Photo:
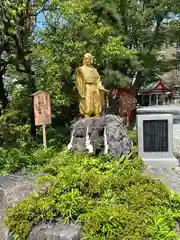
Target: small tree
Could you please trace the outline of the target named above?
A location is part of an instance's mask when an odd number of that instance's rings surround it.
[[[0,97],[4,99],[4,108],[6,105],[7,100],[5,97],[5,92],[3,82],[3,75],[6,69],[6,66],[11,65],[15,66],[16,70],[23,73],[27,74],[27,81],[25,85],[27,89],[27,97],[30,97],[32,93],[36,91],[35,73],[33,69],[31,55],[33,47],[35,43],[33,37],[35,27],[36,23],[37,17],[40,12],[48,10],[52,3],[49,3],[49,1],[17,0],[5,0],[7,1],[0,0],[0,23],[1,21],[0,30],[1,28],[0,36],[1,40],[0,57],[0,88],[3,93],[4,97]],[[29,116],[31,127],[31,136],[34,137],[36,136],[36,128],[34,124],[34,117],[33,104],[32,104],[29,112]]]

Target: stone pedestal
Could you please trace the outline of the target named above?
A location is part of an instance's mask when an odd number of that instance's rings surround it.
[[[101,117],[93,117],[79,120],[72,125],[71,137],[70,142],[67,148],[74,151],[81,152],[86,152],[95,154],[101,152],[107,154],[113,154],[117,158],[123,154],[127,154],[131,151],[132,143],[131,139],[127,136],[122,119],[115,115],[108,114],[108,115]]]

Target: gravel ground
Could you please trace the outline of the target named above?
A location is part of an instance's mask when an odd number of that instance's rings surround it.
[[[174,169],[148,169],[149,175],[150,173],[153,177],[157,178],[168,186],[168,187],[176,192],[180,193],[180,166]],[[180,160],[180,122],[178,118],[178,123],[175,123],[174,121],[173,128],[173,156]]]
[[[180,193],[180,167],[179,167],[175,169],[150,169],[150,168],[146,170],[146,173],[151,174],[153,177],[167,185],[170,189],[175,191],[176,192]]]

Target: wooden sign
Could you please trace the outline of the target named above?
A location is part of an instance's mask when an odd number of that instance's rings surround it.
[[[39,91],[34,94],[33,93],[34,101],[34,106],[35,124],[37,126],[51,124],[51,107],[50,94],[46,92],[42,91]]]
[[[32,95],[34,98],[34,102],[33,100],[34,106],[35,124],[37,126],[43,126],[43,141],[44,149],[48,148],[47,147],[46,142],[46,127],[44,127],[48,124],[51,124],[52,119],[51,112],[51,106],[50,95],[48,92],[42,91],[38,91]]]

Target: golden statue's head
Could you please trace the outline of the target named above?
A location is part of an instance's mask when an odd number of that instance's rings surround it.
[[[86,53],[84,54],[83,63],[84,65],[88,66],[92,65],[93,61],[93,58],[91,54],[90,53]]]

